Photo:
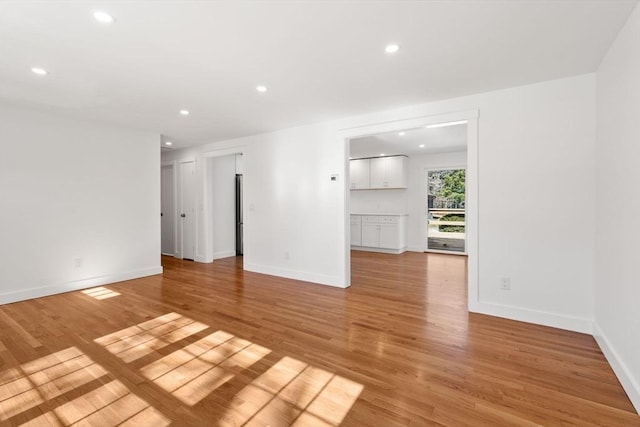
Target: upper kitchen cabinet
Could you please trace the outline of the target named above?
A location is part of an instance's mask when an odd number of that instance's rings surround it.
[[[357,159],[355,160],[350,160],[350,188],[353,190],[366,189],[370,189],[370,159]]]
[[[370,164],[369,181],[371,189],[400,188],[407,188],[407,156],[389,156],[387,157],[370,158]]]

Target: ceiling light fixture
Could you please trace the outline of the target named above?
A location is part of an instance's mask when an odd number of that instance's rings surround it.
[[[404,136],[405,134],[405,132],[400,132],[399,131],[398,136]]]
[[[44,69],[36,67],[32,67],[31,70],[34,74],[40,75],[44,75],[43,76],[48,74],[48,72]]]
[[[426,146],[424,144],[420,144],[419,147],[419,148],[423,148]]]
[[[467,122],[466,120],[462,120],[460,121],[456,121],[441,123],[426,126],[426,128],[430,128],[428,129],[443,127],[452,126],[462,124],[466,124]]]
[[[166,140],[165,145],[170,146],[172,146],[172,142],[168,141],[167,142]]]
[[[103,23],[110,24],[114,22],[115,21],[114,17],[105,12],[101,11],[95,11],[93,15],[96,20]]]
[[[391,54],[396,53],[399,49],[399,45],[395,44],[390,44],[385,47],[385,52]]]
[[[259,92],[263,93],[267,91],[267,87],[263,85],[258,85],[257,87],[256,85],[256,90]]]
[[[187,116],[191,113],[187,110],[183,109],[181,111],[180,109],[180,114],[184,116]]]

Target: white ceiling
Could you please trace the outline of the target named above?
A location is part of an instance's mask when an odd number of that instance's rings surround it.
[[[0,1],[0,101],[32,106],[74,116],[162,133],[178,147],[265,132],[288,127],[595,71],[605,52],[633,8],[637,0],[565,1],[335,1],[221,1],[5,1]],[[97,23],[91,15],[98,8],[116,17],[115,25]],[[401,51],[394,55],[385,54],[384,45],[398,42]],[[47,69],[48,76],[37,76],[29,71],[34,65]],[[187,118],[177,113],[184,107],[192,112]],[[261,94],[254,89],[261,83],[269,89]]]
[[[378,156],[382,154],[386,155],[403,154],[409,156],[419,154],[451,152],[466,150],[466,137],[467,127],[465,123],[459,125],[435,128],[424,128],[411,129],[400,132],[388,132],[354,139],[350,140],[350,157],[357,158]]]

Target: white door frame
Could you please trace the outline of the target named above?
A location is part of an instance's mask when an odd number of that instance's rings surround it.
[[[237,154],[243,155],[244,161],[244,165],[242,194],[243,200],[247,201],[247,187],[250,180],[250,174],[247,178],[247,146],[242,145],[235,147],[216,149],[205,151],[202,155],[203,161],[202,169],[203,191],[203,219],[197,223],[202,223],[203,230],[199,231],[197,235],[204,239],[204,243],[205,252],[201,254],[196,253],[196,261],[201,262],[210,263],[214,262],[214,253],[213,219],[212,212],[213,208],[210,189],[211,183],[207,177],[209,176],[209,159]],[[247,212],[247,203],[243,203],[243,226],[244,236],[248,235],[247,230],[250,230],[251,222]],[[250,259],[251,247],[244,239],[243,244],[243,260]],[[245,263],[243,262],[243,270]]]
[[[346,286],[350,285],[351,276],[350,241],[350,194],[349,163],[350,139],[382,133],[423,127],[434,124],[467,120],[467,202],[466,206],[467,216],[467,248],[468,258],[467,262],[468,276],[468,311],[478,311],[480,303],[479,298],[478,270],[479,266],[478,239],[478,122],[479,114],[478,110],[463,111],[419,117],[387,122],[381,122],[353,128],[342,129],[339,134],[343,141],[344,164],[343,168],[344,182],[344,233],[345,239],[343,243],[344,253],[344,270]]]
[[[467,256],[467,234],[466,199],[465,201],[465,250],[462,252],[438,250],[430,249],[428,246],[428,229],[426,220],[421,221],[420,230],[424,240],[423,243],[424,252]],[[421,185],[424,190],[420,193],[426,195],[428,191],[428,175],[429,171],[444,170],[457,170],[464,169],[466,174],[467,166],[457,165],[451,166],[430,166],[423,168],[422,175]],[[423,212],[428,221],[428,198],[424,198],[424,207]],[[465,183],[465,192],[466,190],[466,181]]]

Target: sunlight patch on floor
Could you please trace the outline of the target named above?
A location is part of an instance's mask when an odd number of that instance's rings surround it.
[[[314,367],[289,357],[285,357],[241,390],[230,403],[230,408],[218,424],[224,427],[239,426],[289,425],[301,427],[321,426],[338,427],[364,389],[362,385],[319,368]]]
[[[155,351],[206,329],[209,326],[175,313],[170,313],[139,324],[93,340],[103,346],[111,353],[128,363],[145,356]]]
[[[85,425],[90,426],[114,426],[119,425],[138,426],[143,425],[148,426],[161,427],[169,425],[170,421],[145,401],[132,393],[120,381],[114,380],[94,390],[68,402],[38,417],[23,425],[31,427],[40,427],[44,425],[63,426]]]
[[[84,294],[99,300],[106,299],[121,295],[120,293],[111,290],[104,287],[98,287],[90,289],[80,291]]]
[[[270,350],[246,340],[241,339],[223,331],[217,331],[144,367],[141,371],[143,375],[187,405],[194,405],[220,386],[233,378],[236,374],[249,367],[271,352]]]
[[[43,357],[34,361],[21,365],[20,369],[10,369],[0,374],[0,420],[4,420],[53,398],[57,397],[107,374],[107,371],[95,363],[74,346]]]
[[[56,405],[61,400],[52,400],[97,380],[103,382],[101,386],[74,399],[63,403],[51,410],[20,425],[31,426],[69,426],[77,423],[89,425],[116,425],[120,424],[166,426],[171,422],[143,400],[131,393],[123,384],[116,380],[109,381],[107,371],[74,346],[65,349],[19,366],[0,372],[0,421],[6,421],[16,416],[26,419],[35,415],[23,414],[41,404]]]

